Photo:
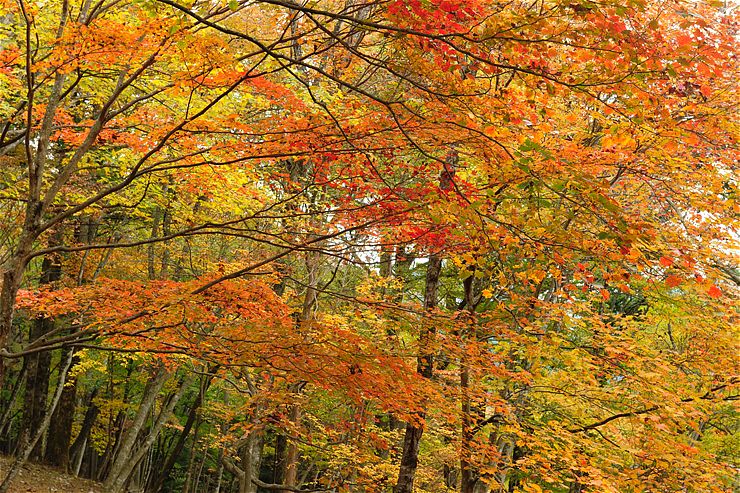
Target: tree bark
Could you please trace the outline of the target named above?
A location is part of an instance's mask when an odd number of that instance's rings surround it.
[[[196,454],[198,443],[198,435],[200,424],[200,417],[196,416],[195,430],[188,456],[188,464],[187,471],[182,493],[192,493],[193,491],[195,465],[196,461]]]
[[[194,425],[207,390],[211,381],[211,376],[206,376],[190,409],[188,417],[182,431],[179,435],[176,443],[160,470],[161,471],[150,490],[154,492],[159,492],[169,476],[176,461],[183,449],[188,436]]]
[[[27,371],[26,385],[24,394],[23,407],[22,431],[18,441],[22,442],[27,441],[38,429],[44,415],[49,388],[49,383],[51,360],[51,351],[42,351],[23,357],[26,361]],[[32,327],[29,333],[29,340],[33,341],[53,329],[54,324],[52,320],[44,318],[32,321]],[[40,455],[39,446],[32,453],[32,457],[37,459]]]
[[[6,493],[12,482],[31,455],[36,445],[49,427],[52,415],[61,397],[65,383],[66,377],[72,362],[72,354],[70,353],[60,369],[59,380],[55,394],[49,407],[38,429],[31,440],[24,446],[11,467],[0,486],[0,493]]]
[[[295,487],[297,483],[297,479],[299,452],[297,443],[288,436],[286,442],[284,459],[281,463],[281,478],[280,482],[286,486],[291,487]],[[301,416],[300,406],[297,404],[292,404],[289,410],[289,420],[296,425],[300,422]],[[277,490],[283,493],[287,493],[292,490],[284,490]]]
[[[20,288],[23,275],[28,262],[28,257],[32,250],[32,246],[38,235],[38,229],[40,221],[41,203],[28,200],[24,230],[20,237],[14,254],[2,265],[2,286],[0,290],[0,382],[4,377],[4,363],[3,352],[7,351],[8,341],[11,335],[15,311],[15,305],[17,294]]]
[[[6,435],[6,429],[8,429],[11,421],[12,412],[16,401],[20,393],[19,391],[25,383],[26,373],[26,361],[24,358],[22,365],[15,382],[12,386],[12,390],[1,416],[0,417],[0,441],[5,447],[9,446],[10,437]],[[2,385],[6,385],[5,380]]]
[[[461,407],[461,444],[460,467],[460,493],[473,493],[475,482],[474,474],[471,468],[471,449],[472,437],[471,406],[469,393],[470,381],[469,369],[467,363],[462,361],[460,371],[460,384],[462,396]]]
[[[257,493],[257,485],[254,480],[259,480],[259,474],[262,456],[263,434],[263,430],[259,429],[255,429],[249,433],[246,443],[242,449],[241,462],[244,467],[244,473],[239,479],[239,493]]]
[[[60,401],[53,415],[47,438],[47,443],[45,453],[45,460],[48,464],[68,470],[70,446],[74,417],[76,394],[76,387],[74,379],[72,377],[69,383],[64,387]],[[74,353],[74,348],[70,348],[63,352],[66,358],[68,352]],[[73,367],[80,359],[73,354]]]
[[[308,323],[315,318],[314,312],[318,299],[318,288],[320,276],[319,252],[307,252],[306,256],[307,280],[307,286],[300,315],[298,320],[299,330],[301,325]],[[286,434],[277,438],[282,442],[280,447],[276,447],[276,455],[280,452],[278,456],[279,478],[279,483],[291,488],[295,488],[297,481],[299,452],[297,443]],[[289,406],[289,420],[296,427],[300,424],[301,416],[301,411],[299,403],[294,403]],[[304,385],[304,381],[290,386],[289,390],[297,399]],[[279,492],[286,493],[291,490],[280,489]]]
[[[95,473],[90,476],[102,482],[105,479],[112,463],[120,447],[122,438],[125,431],[126,414],[125,410],[120,410],[115,416],[111,413],[108,418],[108,427],[107,425],[108,437],[105,449],[101,457],[101,461],[95,461]],[[122,402],[128,402],[130,394],[132,390],[132,381],[131,377],[136,367],[134,361],[130,360],[126,368],[126,375],[124,387],[122,395]],[[108,358],[108,373],[107,396],[115,397],[115,388],[113,376],[113,367],[114,363],[112,358]]]
[[[134,453],[132,447],[128,447],[129,454],[118,457],[112,468],[112,473],[115,469],[116,475],[110,474],[108,480],[105,481],[106,493],[121,493],[124,489],[125,485],[134,469],[144,457],[151,447],[165,423],[172,413],[176,404],[182,396],[192,380],[187,377],[180,385],[177,391],[170,398],[163,407],[144,441]],[[123,451],[123,447],[119,452],[120,455]]]
[[[26,440],[38,430],[45,413],[48,395],[52,355],[50,351],[42,351],[25,356],[27,375],[24,399],[23,425],[20,439],[21,443]],[[48,285],[61,280],[61,265],[58,256],[47,255],[43,258],[39,283],[43,285]],[[54,329],[55,324],[53,319],[43,317],[33,320],[29,334],[29,342],[35,341]],[[32,453],[32,458],[40,458],[43,454],[42,448],[43,440],[40,440]],[[54,235],[50,244],[58,244],[61,240],[60,235],[57,231]]]
[[[412,493],[415,476],[418,465],[419,446],[423,432],[422,422],[426,414],[422,411],[419,415],[419,424],[407,423],[403,443],[403,449],[397,482],[393,489],[394,493]],[[417,358],[417,373],[430,380],[433,376],[434,356],[434,349],[433,345],[436,333],[433,324],[425,323],[422,328],[419,340],[419,354]],[[424,306],[426,311],[433,310],[437,305],[437,294],[442,262],[441,256],[437,254],[430,256],[427,266]]]
[[[128,469],[127,464],[131,459],[137,438],[145,424],[151,410],[155,403],[159,393],[163,386],[170,376],[170,374],[163,366],[159,366],[155,371],[148,381],[143,392],[142,400],[134,420],[123,435],[122,441],[104,484],[106,492],[114,493],[123,486],[121,483],[121,475]]]
[[[472,411],[470,393],[470,368],[466,357],[467,351],[464,345],[461,352],[460,367],[461,415],[461,444],[460,467],[460,493],[473,493],[477,479],[471,463],[472,455],[472,443],[474,436]],[[472,272],[463,282],[465,305],[470,318],[469,322],[472,326],[474,322],[474,314],[475,306],[473,293],[474,277]],[[461,339],[471,336],[463,332]]]
[[[93,403],[99,389],[94,388],[88,400],[88,404],[81,428],[75,440],[69,448],[69,456],[74,460],[81,463],[81,461],[85,446],[89,438],[89,435],[100,411],[97,405]],[[75,475],[79,474],[78,466],[75,466]]]

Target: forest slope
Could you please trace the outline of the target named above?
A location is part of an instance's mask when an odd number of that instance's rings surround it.
[[[19,475],[10,489],[8,493],[51,493],[55,492],[66,493],[100,493],[102,490],[98,484],[92,481],[67,475],[54,468],[37,464],[27,464]],[[0,456],[0,475],[4,475],[7,471],[10,465],[9,457]]]

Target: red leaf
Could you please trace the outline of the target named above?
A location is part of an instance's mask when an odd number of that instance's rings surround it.
[[[669,267],[673,265],[673,263],[674,263],[672,259],[665,257],[661,257],[659,261],[661,265],[665,267]]]
[[[443,0],[439,5],[440,9],[441,9],[446,12],[454,12],[458,10],[459,6],[452,2],[450,2]]]
[[[723,293],[722,292],[717,286],[713,284],[708,290],[708,292],[707,292],[709,296],[715,298],[719,298],[721,297]]]

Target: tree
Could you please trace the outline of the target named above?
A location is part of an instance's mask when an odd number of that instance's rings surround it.
[[[97,377],[77,375],[76,384],[96,396],[76,459],[115,492],[130,482],[195,488],[213,479],[220,490],[232,479],[239,491],[348,488],[470,492],[484,484],[500,491],[627,491],[663,487],[699,492],[709,482],[729,490],[728,448],[736,358],[731,352],[737,290],[736,76],[733,13],[702,3],[624,3],[421,1],[297,3],[281,0],[182,3],[172,0],[44,5],[26,1],[0,3],[1,179],[0,379],[38,402],[50,400],[42,386],[30,392],[37,373],[48,382],[54,373],[47,363],[40,372],[29,361],[79,351],[75,367],[95,366]],[[24,442],[13,413],[21,393],[14,390],[1,398],[6,444]],[[191,412],[177,403],[194,391],[194,371],[213,381]],[[43,285],[52,259],[64,265],[52,288]],[[404,438],[374,417],[407,421]],[[152,476],[160,459],[172,469],[172,483]],[[176,422],[188,429],[178,436],[166,426]],[[148,367],[152,376],[132,377]]]

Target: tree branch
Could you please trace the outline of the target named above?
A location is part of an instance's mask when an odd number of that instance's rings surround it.
[[[571,428],[566,430],[572,433],[577,433],[584,432],[590,430],[595,429],[617,419],[649,413],[654,411],[658,409],[658,406],[651,406],[653,407],[645,408],[640,410],[628,412],[620,413],[611,416],[600,421],[596,422],[577,428]]]

